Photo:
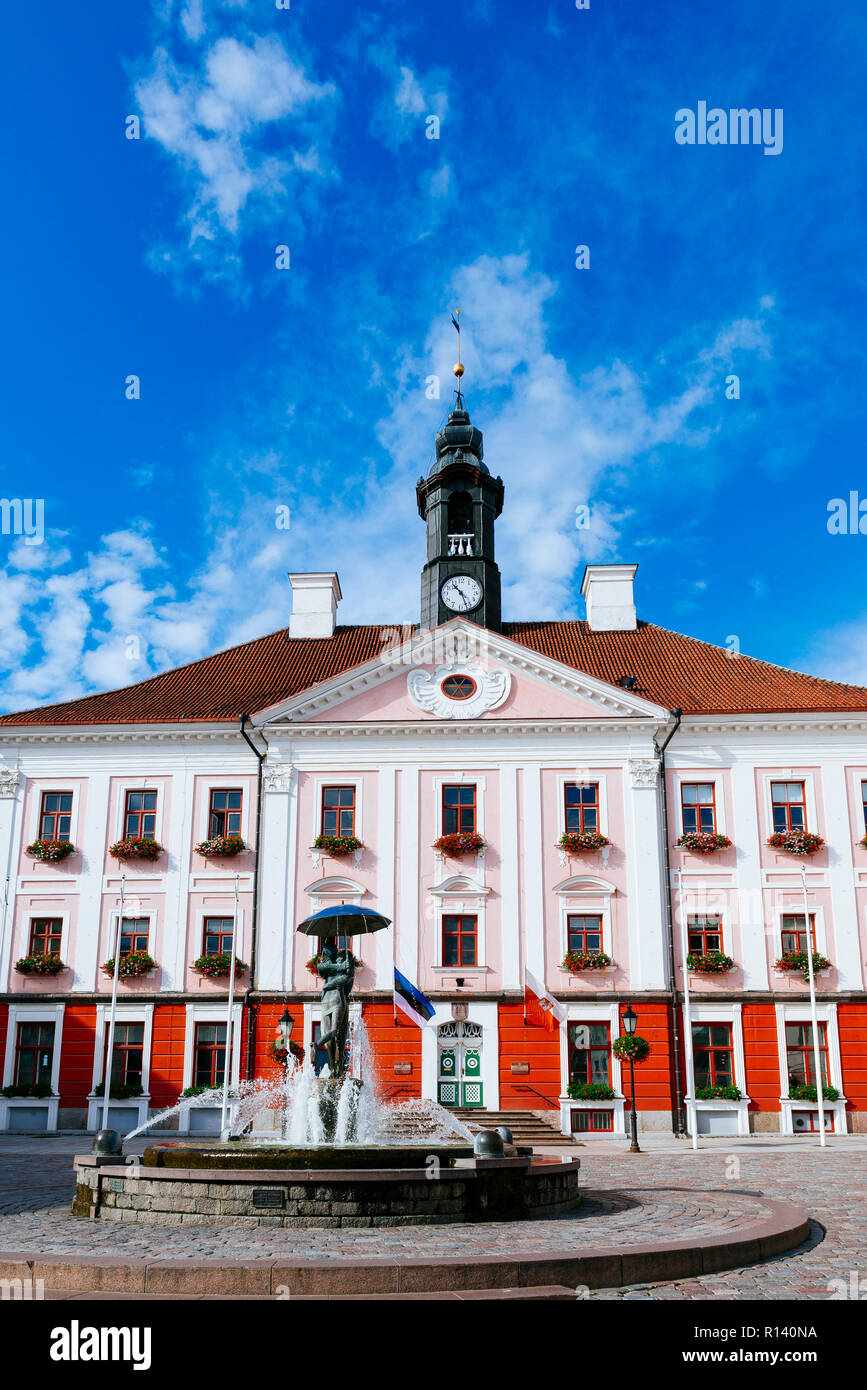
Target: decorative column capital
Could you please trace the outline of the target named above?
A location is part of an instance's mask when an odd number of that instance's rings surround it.
[[[660,764],[657,759],[630,759],[628,765],[632,788],[655,788],[658,782]]]
[[[266,792],[289,792],[291,788],[291,783],[294,766],[292,763],[276,763],[270,764],[266,762],[263,769],[263,776],[264,788]]]
[[[11,769],[4,767],[0,767],[0,798],[11,799],[16,796],[21,778],[21,772],[17,769]]]

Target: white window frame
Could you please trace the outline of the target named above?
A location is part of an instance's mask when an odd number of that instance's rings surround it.
[[[450,774],[436,774],[433,779],[433,787],[436,809],[436,839],[446,833],[443,827],[443,815],[442,794],[445,785],[457,785],[474,786],[476,791],[476,832],[484,837],[485,830],[485,804],[486,778],[465,772],[459,772]]]
[[[683,822],[682,785],[712,784],[714,789],[714,802],[716,826],[716,833],[726,835],[725,779],[722,771],[686,771],[678,770],[674,775],[674,788],[676,797],[678,834],[682,835],[686,833]]]
[[[613,1127],[611,1131],[580,1131],[592,1138],[625,1138],[625,1108],[626,1098],[623,1087],[623,1065],[613,1050],[613,1045],[620,1033],[619,1004],[594,1001],[583,1002],[577,999],[566,1004],[566,1019],[560,1030],[561,1072],[561,1094],[559,1098],[562,1134],[571,1136],[571,1111],[576,1110],[611,1110],[613,1114]],[[611,1085],[616,1097],[608,1101],[572,1100],[565,1094],[569,1081],[569,1063],[568,1030],[570,1023],[607,1023],[609,1028],[610,1064]]]
[[[792,1116],[794,1110],[818,1111],[818,1102],[791,1100],[788,1096],[788,1075],[785,1025],[794,1023],[812,1025],[809,999],[799,1002],[775,1004],[781,1092],[780,1099],[780,1129],[783,1134],[794,1135]],[[845,1111],[846,1101],[842,1081],[842,1064],[836,1003],[817,1003],[816,1012],[819,1026],[824,1023],[828,1048],[828,1084],[839,1091],[838,1101],[823,1101],[824,1111],[833,1115],[833,1134],[845,1134],[847,1130]]]
[[[615,885],[604,879],[590,875],[575,875],[557,885],[553,891],[559,898],[561,959],[568,951],[568,916],[573,915],[600,915],[602,922],[602,951],[613,958],[613,930],[611,920],[611,898],[617,891]]]
[[[119,907],[110,909],[108,927],[109,938],[106,944],[106,954],[104,959],[110,959],[116,942],[118,920],[122,917],[127,920],[148,918],[148,930],[149,954],[154,958],[154,951],[157,921],[157,911],[156,907],[145,908],[139,912],[134,912],[126,906],[122,914]],[[111,989],[111,978],[103,975],[101,969],[103,961],[99,960],[96,965],[101,979],[109,981],[107,988]],[[131,895],[135,901],[135,895]]]
[[[126,1024],[142,1023],[144,1027],[143,1044],[142,1084],[143,1095],[134,1099],[140,1102],[149,1100],[149,1087],[153,1029],[154,1003],[131,1002],[116,1005],[116,1022]],[[96,1009],[92,1083],[89,1099],[93,1099],[94,1088],[104,1079],[102,1069],[111,1011],[109,1003],[98,1003]],[[101,1106],[103,1097],[96,1097]]]
[[[54,791],[61,793],[69,792],[72,796],[72,803],[69,841],[76,847],[76,853],[81,854],[82,850],[77,840],[79,819],[81,781],[77,780],[74,785],[63,785],[63,779],[50,779],[41,778],[32,780],[33,789],[33,803],[31,807],[29,819],[30,832],[23,847],[39,838],[42,799],[44,793]]]
[[[434,971],[452,976],[459,973],[470,974],[488,970],[486,946],[487,931],[486,922],[486,901],[491,889],[474,881],[468,874],[457,874],[450,877],[429,890],[430,896],[434,898],[436,929]],[[477,964],[473,966],[445,966],[443,962],[443,919],[445,915],[475,915],[477,919]]]
[[[776,905],[772,908],[774,919],[774,960],[782,954],[782,916],[805,916],[803,901],[788,905]],[[810,906],[807,914],[806,929],[809,942],[809,919],[812,915],[815,919],[815,949],[817,953],[828,956],[824,906],[820,902]],[[772,960],[770,969],[774,969]]]
[[[327,775],[316,775],[312,778],[314,793],[314,832],[312,837],[314,841],[322,832],[322,792],[326,786],[352,786],[355,790],[355,836],[364,843],[363,826],[363,800],[364,778],[358,774],[347,774],[337,772]]]
[[[126,797],[128,792],[145,791],[153,791],[157,792],[156,825],[153,839],[163,845],[163,827],[164,809],[168,786],[170,781],[168,777],[155,778],[125,779],[119,782],[115,818],[115,833],[112,844],[124,838],[124,824]]]
[[[608,806],[607,779],[604,773],[587,769],[589,774],[587,778],[581,779],[574,773],[558,773],[557,778],[558,811],[557,820],[560,836],[566,833],[565,787],[569,785],[596,785],[598,792],[598,833],[608,837]]]
[[[216,790],[238,790],[242,792],[241,824],[240,835],[248,845],[249,836],[251,788],[246,775],[233,777],[209,777],[199,779],[202,789],[201,801],[198,818],[199,833],[195,837],[194,843],[201,843],[209,838],[208,831],[211,791]]]
[[[807,832],[813,834],[821,834],[818,823],[817,806],[815,792],[815,773],[811,771],[802,773],[793,771],[790,776],[785,772],[763,773],[763,782],[765,813],[767,832],[766,839],[775,833],[773,823],[773,798],[771,788],[774,782],[802,782],[805,790],[804,802],[807,821]]]
[[[735,1002],[715,1004],[695,1004],[690,1007],[691,1024],[729,1024],[731,1028],[733,1072],[733,1084],[741,1090],[741,1098],[737,1100],[696,1100],[694,1096],[695,1081],[693,1052],[693,1074],[687,1077],[687,1091],[684,1097],[687,1114],[689,1131],[698,1133],[695,1111],[736,1111],[738,1138],[749,1134],[749,1108],[751,1101],[746,1089],[746,1075],[742,1004]]]
[[[856,768],[850,768],[853,790],[853,800],[856,812],[855,821],[860,833],[856,834],[856,845],[867,833],[863,808],[864,802],[862,798],[862,784],[867,784],[867,768]]]
[[[221,916],[225,918],[235,918],[234,907],[234,899],[231,899],[229,908],[224,914],[213,907],[197,906],[194,911],[195,936],[193,946],[194,953],[192,960],[198,959],[204,952],[204,922],[206,918]],[[239,903],[237,914],[235,921],[234,944],[234,953],[236,957],[243,960],[245,933],[245,914],[244,909]]]
[[[36,917],[46,917],[59,918],[62,924],[61,929],[61,945],[59,953],[68,969],[73,969],[69,961],[65,959],[64,952],[68,950],[70,942],[70,921],[71,913],[68,907],[57,911],[53,910],[42,912],[27,906],[24,910],[22,917],[24,925],[24,948],[21,953],[22,957],[28,955],[30,951],[30,941],[32,921]]]
[[[8,1010],[6,1041],[3,1069],[3,1086],[12,1085],[14,1078],[14,1066],[19,1023],[32,1023],[50,1022],[55,1024],[51,1079],[52,1096],[44,1098],[28,1097],[0,1097],[0,1130],[8,1130],[10,1109],[35,1107],[47,1110],[46,1132],[56,1132],[58,1127],[58,1114],[60,1101],[59,1080],[65,1004],[46,1005],[11,1003]]]
[[[196,1025],[202,1023],[226,1024],[227,1015],[226,1004],[190,1002],[186,1004],[185,1017],[185,1031],[182,1091],[194,1084],[193,1075]],[[235,1087],[240,1083],[241,1035],[243,1009],[242,1002],[233,1002],[232,1016],[233,1022],[233,1036],[238,1039],[239,1045],[233,1049],[233,1055],[231,1059],[230,1086]]]

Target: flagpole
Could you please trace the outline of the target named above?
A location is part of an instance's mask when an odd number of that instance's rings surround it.
[[[238,908],[239,876],[236,872],[235,879],[233,929],[232,933],[226,1030],[226,1045],[224,1057],[224,1073],[221,1114],[221,1141],[226,1142],[229,1138],[229,1127],[227,1122],[229,1079],[234,1048],[233,1025],[233,1014],[235,975],[236,941]]]
[[[680,919],[682,962],[684,997],[684,1044],[688,1083],[691,1084],[692,1096],[691,1119],[688,1124],[693,1151],[698,1148],[697,1129],[697,1111],[695,1093],[695,1076],[688,964],[687,966],[688,938],[685,913],[683,909],[682,866],[674,870],[677,883],[677,896]],[[687,1110],[689,1115],[690,1106]]]
[[[108,1036],[103,1081],[104,1087],[102,1129],[108,1129],[108,1119],[113,1051],[116,1017],[118,984],[120,961],[120,945],[124,910],[125,888],[125,873],[121,874],[120,903],[115,937],[114,966]]]
[[[820,1146],[824,1148],[826,1144],[823,1086],[821,1066],[821,1053],[819,1040],[815,978],[813,959],[813,942],[809,916],[806,865],[802,864],[801,868],[808,967],[808,979],[810,994],[811,1023],[813,1038],[814,1064],[816,1079],[820,1141]]]

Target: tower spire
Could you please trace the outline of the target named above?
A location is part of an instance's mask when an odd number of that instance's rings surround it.
[[[456,406],[458,410],[463,409],[463,400],[461,390],[461,379],[464,373],[464,367],[461,358],[461,330],[460,317],[461,311],[459,307],[451,317],[451,321],[457,332],[458,336],[458,359],[453,368],[453,373],[457,380],[458,386],[456,393]]]

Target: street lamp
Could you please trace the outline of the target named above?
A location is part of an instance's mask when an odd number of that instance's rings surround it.
[[[278,1022],[276,1033],[276,1040],[277,1048],[283,1051],[283,1088],[281,1114],[281,1138],[285,1143],[287,1136],[287,1090],[289,1051],[294,1021],[289,1012],[287,1004]]]
[[[634,1153],[642,1152],[638,1143],[637,1134],[637,1123],[634,1080],[634,1059],[631,1053],[629,1057],[630,1075],[631,1113],[631,1143],[629,1152]],[[637,1022],[637,1016],[630,1004],[622,1017],[623,1028],[628,1036],[634,1036]]]

